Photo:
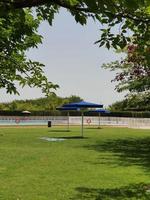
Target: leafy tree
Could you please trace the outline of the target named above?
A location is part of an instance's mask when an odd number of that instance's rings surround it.
[[[111,64],[106,64],[102,67],[107,68],[116,71],[117,71],[116,78],[112,81],[117,81],[118,83],[116,87],[117,91],[120,92],[125,90],[129,90],[129,94],[126,99],[120,102],[117,102],[111,106],[111,109],[128,110],[132,109],[133,110],[145,110],[149,111],[150,109],[150,72],[149,57],[147,60],[145,56],[148,56],[146,52],[149,52],[149,47],[145,47],[142,52],[140,48],[140,46],[133,44],[127,46],[126,51],[127,55],[123,60],[110,63]]]
[[[81,97],[74,95],[69,96],[71,97],[66,98],[66,101],[68,101],[63,103],[68,103],[79,102],[83,100]]]
[[[38,62],[35,62],[27,59],[25,53],[29,48],[38,46],[38,44],[42,42],[42,38],[37,32],[38,27],[42,20],[47,20],[51,26],[56,12],[57,14],[61,7],[65,8],[69,11],[76,21],[82,25],[86,24],[88,18],[90,17],[104,25],[104,27],[101,31],[100,39],[96,42],[101,46],[106,46],[109,50],[110,46],[116,49],[125,47],[132,40],[133,44],[139,45],[138,51],[142,53],[148,64],[150,63],[150,59],[146,50],[145,47],[149,47],[150,41],[149,42],[150,34],[150,0],[81,0],[7,0],[0,0],[0,75],[0,88],[5,87],[9,93],[13,93],[11,92],[18,93],[14,81],[18,81],[23,86],[27,84],[32,87],[33,86],[42,87],[43,92],[49,93],[50,89],[55,89],[59,86],[49,82],[43,73],[43,65]],[[118,32],[114,32],[114,27],[118,27]],[[126,32],[130,31],[132,38]]]
[[[57,106],[58,107],[61,106],[66,103],[69,103],[77,101],[81,101],[83,99],[78,96],[72,95],[73,96],[63,98],[58,96],[54,94],[50,94],[48,97],[35,99],[23,100],[15,100],[9,103],[1,103],[0,106],[0,110],[15,111],[29,110],[30,111],[55,111]]]
[[[18,81],[21,86],[29,85],[31,87],[41,87],[43,92],[47,94],[49,93],[50,89],[55,89],[59,86],[49,82],[43,72],[44,65],[38,62],[34,61],[28,60],[25,53],[29,48],[33,47],[37,47],[38,44],[42,42],[42,37],[37,34],[37,30],[40,23],[40,19],[34,17],[32,11],[29,9],[22,10],[24,9],[8,9],[7,13],[2,13],[0,19],[0,77],[0,88],[5,87],[9,93],[18,93],[14,81]]]
[[[17,105],[15,101],[14,101],[10,104],[9,109],[9,110],[13,111],[17,109]]]
[[[119,85],[115,86],[119,93],[120,92],[124,90],[128,90],[131,92],[146,92],[150,91],[150,72],[149,59],[145,59],[145,57],[142,52],[140,54],[139,46],[135,45],[131,44],[133,45],[128,45],[126,50],[127,54],[126,58],[120,61],[113,62],[109,64],[104,64],[103,67],[112,70],[117,71],[117,73],[115,79],[112,81],[117,81]],[[149,53],[149,47],[147,47],[145,51],[148,51]]]
[[[117,102],[113,104],[109,107],[111,111],[150,111],[150,93],[143,93],[145,94],[139,93],[141,94],[136,95],[138,94],[132,94],[128,96],[128,97],[121,101]]]

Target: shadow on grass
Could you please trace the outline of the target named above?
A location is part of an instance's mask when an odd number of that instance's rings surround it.
[[[104,129],[101,127],[88,127],[85,129]]]
[[[99,189],[82,187],[76,188],[77,195],[69,200],[73,200],[94,200],[127,200],[131,199],[138,200],[150,200],[150,185],[141,183],[141,184],[130,185],[125,187],[111,189],[109,188],[103,189]]]
[[[71,130],[64,130],[66,129],[60,130],[62,129],[58,130],[52,130],[54,129],[47,131],[49,132],[53,132],[57,133],[58,131],[58,133],[65,132],[71,132]]]
[[[60,137],[62,139],[88,139],[88,137],[76,136],[62,136],[64,137]],[[60,138],[58,137],[56,137],[58,138]],[[54,138],[54,137],[53,136],[53,138]]]
[[[115,159],[114,158],[114,162],[118,163],[118,165],[139,165],[147,169],[148,170],[150,170],[150,137],[146,137],[148,138],[141,138],[137,139],[133,138],[124,139],[110,140],[106,142],[102,143],[101,142],[93,145],[88,145],[83,147],[90,149],[90,150],[94,150],[99,152],[102,153],[106,152],[107,153],[113,153],[113,156],[116,156],[117,160]],[[106,155],[105,157],[104,155],[104,160],[109,162],[110,156]],[[119,163],[118,161],[119,158]]]

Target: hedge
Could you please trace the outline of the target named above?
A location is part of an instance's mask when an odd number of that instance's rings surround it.
[[[0,110],[0,116],[66,116],[67,114],[67,112],[53,111],[32,111],[31,114],[27,115],[29,114],[23,114],[22,111],[6,111]],[[112,112],[105,114],[106,113],[101,113],[101,116],[105,116],[120,117],[129,117],[146,118],[150,118],[150,112],[144,112],[122,111],[123,112],[119,111],[121,112]],[[71,111],[69,112],[70,116],[80,116],[81,114],[81,112],[77,111]],[[91,113],[85,112],[84,115],[87,116],[97,116],[100,114],[96,113]]]

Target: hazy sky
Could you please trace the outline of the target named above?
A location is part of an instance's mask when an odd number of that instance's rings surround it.
[[[103,27],[90,20],[86,26],[82,26],[76,23],[72,16],[68,13],[63,10],[56,17],[51,28],[46,22],[42,23],[39,29],[39,33],[43,36],[43,44],[39,45],[39,49],[33,49],[27,52],[28,57],[33,60],[37,60],[45,64],[45,72],[49,80],[53,82],[58,84],[61,88],[56,91],[56,94],[62,97],[66,97],[72,95],[77,95],[81,97],[85,100],[97,103],[102,103],[106,106],[111,104],[116,101],[123,99],[124,94],[120,94],[115,91],[114,92],[115,84],[110,82],[114,77],[114,73],[107,70],[102,69],[101,66],[104,63],[108,63],[115,60],[119,59],[122,55],[117,54],[111,50],[108,50],[103,47],[99,48],[98,45],[94,45],[94,42],[99,39],[100,35],[99,29]],[[31,89],[27,87],[23,89],[19,89],[20,93],[19,97],[10,95],[6,95],[4,90],[1,90],[1,96],[0,101],[4,101],[8,102],[14,99],[26,99],[37,98],[43,96],[39,89]]]

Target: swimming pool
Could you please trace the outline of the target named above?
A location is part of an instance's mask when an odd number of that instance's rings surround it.
[[[0,120],[0,125],[47,125],[48,121],[46,120],[25,120],[27,121],[23,120],[17,120],[19,119],[15,120]]]
[[[46,126],[48,125],[48,121],[51,121],[52,123],[52,125],[64,124],[68,124],[67,123],[68,118],[64,117],[63,118],[61,117],[17,117],[11,116],[13,117],[9,116],[11,117],[1,117],[0,120],[0,126],[4,126],[21,125],[23,126],[28,125],[46,125]]]

